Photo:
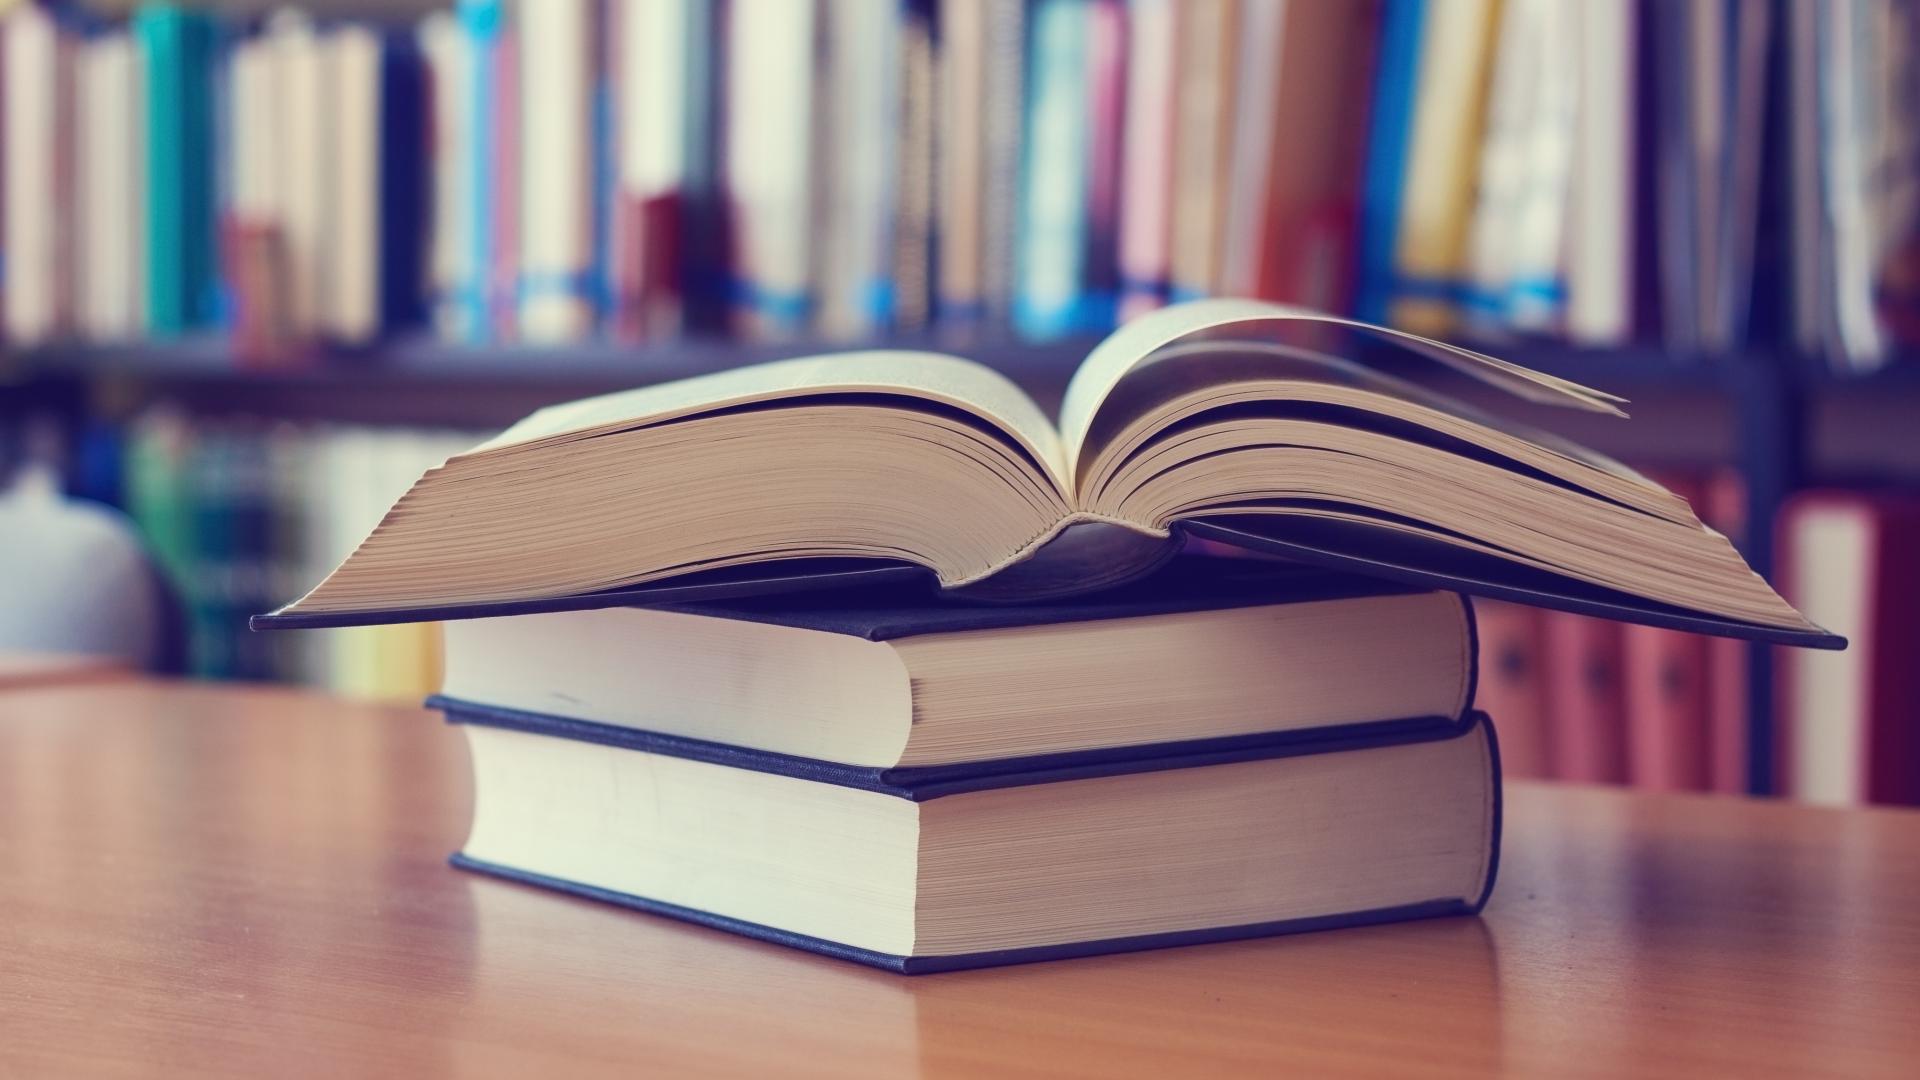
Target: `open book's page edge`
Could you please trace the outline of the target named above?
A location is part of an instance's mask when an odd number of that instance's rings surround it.
[[[947,354],[900,350],[873,350],[808,356],[718,371],[705,375],[549,406],[528,416],[469,453],[480,453],[556,438],[651,425],[719,410],[784,399],[855,393],[875,393],[917,398],[962,410],[1012,437],[1045,467],[1064,492],[1065,457],[1059,436],[1039,406],[1011,380],[983,364]]]
[[[1181,521],[1177,527],[1184,534],[1252,552],[1278,556],[1292,561],[1430,589],[1437,589],[1623,622],[1758,642],[1830,650],[1845,649],[1848,640],[1823,629],[1799,630],[1744,622],[1664,605],[1567,579],[1563,587],[1540,586],[1499,580],[1495,577],[1445,569],[1418,557],[1389,554],[1376,548],[1363,552],[1354,544],[1321,543],[1299,537],[1270,535],[1204,519]],[[1378,537],[1386,537],[1386,530],[1369,530]]]
[[[1168,306],[1136,318],[1104,339],[1075,373],[1063,400],[1059,424],[1069,476],[1076,476],[1081,463],[1081,447],[1101,403],[1121,379],[1158,350],[1190,336],[1231,327],[1253,328],[1261,323],[1313,323],[1345,327],[1382,338],[1529,401],[1622,416],[1617,404],[1625,399],[1473,351],[1411,333],[1298,307],[1248,299],[1216,298]]]

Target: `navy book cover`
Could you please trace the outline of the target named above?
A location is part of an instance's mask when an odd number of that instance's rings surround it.
[[[1439,899],[1387,908],[1268,922],[955,955],[909,956],[889,954],[494,863],[456,852],[449,860],[453,866],[904,974],[926,974],[1445,916],[1477,914],[1490,897],[1497,877],[1503,815],[1498,742],[1491,719],[1474,711],[1454,722],[1435,718],[1393,725],[1359,724],[1290,733],[1261,744],[1194,751],[1186,744],[1163,744],[1157,756],[1114,761],[1029,759],[1018,763],[980,763],[929,770],[865,769],[620,728],[484,709],[439,699],[449,722],[501,726],[545,736],[586,741],[850,787],[918,802],[980,790],[1393,746],[1465,737],[1484,729],[1491,772],[1490,852],[1483,883],[1476,897]]]

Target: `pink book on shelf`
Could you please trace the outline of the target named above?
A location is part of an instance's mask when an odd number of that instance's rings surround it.
[[[1741,640],[1719,637],[1706,639],[1708,735],[1708,786],[1713,792],[1742,795],[1748,790],[1749,660],[1753,646]],[[1745,485],[1738,471],[1720,468],[1707,478],[1699,511],[1704,523],[1739,543],[1745,535]]]
[[[1621,625],[1605,620],[1559,612],[1542,613],[1547,677],[1545,694],[1551,734],[1553,776],[1558,779],[1585,782],[1618,783],[1625,779],[1626,739],[1623,712],[1621,668]]]
[[[1169,286],[1170,230],[1176,47],[1174,0],[1139,0],[1132,7],[1128,60],[1125,121],[1123,127],[1117,262],[1121,289],[1120,319],[1127,319],[1165,303]]]
[[[1696,634],[1636,625],[1622,627],[1622,672],[1627,730],[1627,778],[1634,787],[1666,791],[1706,790],[1708,784],[1709,730],[1709,683],[1707,641]],[[1682,476],[1658,474],[1653,478],[1694,506],[1703,505],[1703,487]]]
[[[1491,600],[1475,600],[1474,611],[1479,647],[1479,666],[1475,694],[1475,707],[1494,717],[1499,733],[1502,774],[1511,778],[1550,778],[1552,757],[1545,712],[1542,613],[1531,607]]]
[[[495,180],[493,205],[488,210],[494,234],[494,265],[489,269],[488,292],[488,316],[494,336],[512,339],[518,326],[520,167],[519,49],[517,29],[509,22],[501,31],[495,56],[494,139]]]
[[[1621,631],[1628,755],[1627,778],[1634,787],[1662,791],[1696,791],[1708,788],[1708,674],[1705,638],[1693,634],[1641,626],[1627,626]]]

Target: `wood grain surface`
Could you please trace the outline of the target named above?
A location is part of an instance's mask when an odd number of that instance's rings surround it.
[[[1915,1075],[1920,1058],[1920,813],[1840,812],[1724,799],[1513,785],[1500,887],[1484,916],[909,979],[455,871],[442,861],[462,841],[470,794],[462,740],[427,713],[282,691],[135,681],[0,691],[0,1076],[591,1075],[921,1076],[994,1075]]]

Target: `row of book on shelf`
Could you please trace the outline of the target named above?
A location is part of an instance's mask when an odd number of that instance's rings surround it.
[[[1430,331],[1542,332],[1602,345],[1637,339],[1708,352],[1779,340],[1864,368],[1920,335],[1920,141],[1911,129],[1920,7],[1910,0],[1661,3],[1453,0],[1291,4],[1276,0],[464,0],[409,27],[316,20],[292,8],[251,20],[150,3],[120,27],[65,4],[21,4],[5,18],[4,329],[16,343],[226,329],[254,362],[297,356],[304,342],[359,344],[418,323],[467,341],[716,333],[857,339],[937,328],[1006,328],[1035,337],[1104,331],[1120,316],[1173,298],[1222,293],[1277,299]]]
[[[125,507],[163,570],[187,620],[186,665],[197,676],[298,682],[360,696],[413,701],[439,687],[440,628],[418,623],[278,635],[247,632],[246,618],[299,593],[345,556],[419,473],[480,440],[472,433],[190,417],[159,409],[122,428],[100,425],[84,436],[71,485],[75,493]],[[1507,775],[1726,793],[1748,790],[1748,644],[1734,641],[1482,600],[1474,602],[1479,652],[1477,700],[1499,720]],[[1846,653],[1778,649],[1780,788],[1801,797],[1831,802],[1920,801],[1919,743],[1920,685],[1906,660],[1920,627],[1920,575],[1910,557],[1920,536],[1920,497],[1901,493],[1835,489],[1804,492],[1791,499],[1778,524],[1784,592],[1802,611],[1854,642]],[[1666,473],[1659,480],[1697,502],[1710,524],[1734,537],[1743,534],[1741,486],[1734,473]]]

